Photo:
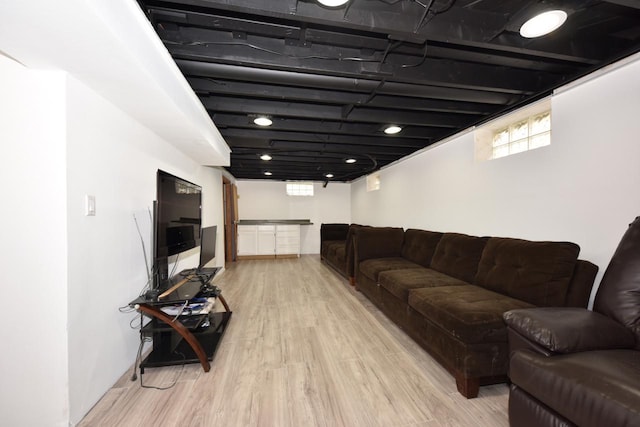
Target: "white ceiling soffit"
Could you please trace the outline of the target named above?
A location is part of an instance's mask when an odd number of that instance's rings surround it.
[[[228,166],[231,151],[199,100],[186,81],[148,21],[134,0],[66,0],[62,2],[46,0],[0,1],[0,50],[29,68],[64,70],[100,94],[147,127],[201,164],[215,166]]]

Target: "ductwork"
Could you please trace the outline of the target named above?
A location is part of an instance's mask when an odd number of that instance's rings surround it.
[[[254,68],[224,64],[192,61],[188,60],[176,59],[176,63],[185,75],[208,76],[208,77],[243,81],[258,81],[262,83],[288,85],[326,89],[344,90],[356,92],[452,100],[500,105],[507,105],[517,101],[520,97],[494,92],[482,92],[455,88],[394,82],[382,82],[378,80],[302,73],[260,68]]]

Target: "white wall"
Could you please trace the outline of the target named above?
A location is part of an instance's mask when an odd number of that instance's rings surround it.
[[[320,224],[325,223],[349,223],[351,219],[350,184],[338,183],[329,183],[324,189],[321,183],[314,183],[314,197],[286,196],[286,182],[259,180],[237,180],[237,185],[239,198],[238,203],[239,219],[310,219],[313,225],[301,227],[301,254],[318,254],[320,249]]]
[[[36,426],[43,425],[43,419],[51,426],[66,426],[68,417],[66,320],[67,308],[67,272],[66,255],[67,247],[66,208],[64,74],[57,72],[27,71],[20,65],[0,54],[0,137],[3,161],[0,170],[2,186],[2,206],[0,213],[2,232],[0,255],[2,262],[2,285],[4,296],[3,313],[4,324],[0,331],[0,340],[3,350],[0,354],[0,423],[4,425]]]
[[[146,275],[142,246],[134,220],[135,214],[143,231],[147,252],[151,251],[149,209],[156,195],[156,170],[160,168],[203,186],[203,225],[223,226],[221,171],[198,164],[75,79],[61,72],[30,71],[0,54],[0,85],[3,95],[0,101],[0,137],[5,161],[0,173],[5,182],[1,223],[5,225],[2,254],[5,289],[10,290],[3,315],[18,327],[0,328],[4,351],[1,356],[0,417],[2,425],[39,426],[74,426],[133,363],[139,340],[138,332],[128,326],[135,314],[122,314],[117,310],[136,297],[145,285]],[[178,269],[197,266],[199,252],[195,248],[179,258]],[[84,198],[87,193],[96,197],[96,217],[84,216]],[[224,265],[223,243],[218,239],[218,255],[212,264]]]
[[[376,192],[366,192],[366,181],[362,179],[352,184],[352,221],[365,224],[410,227],[444,231],[454,231],[478,235],[493,235],[540,240],[569,240],[581,245],[581,258],[592,261],[600,267],[597,283],[628,224],[640,213],[640,104],[640,59],[634,62],[559,94],[552,99],[552,145],[529,152],[485,162],[474,162],[473,134],[468,133],[381,171],[381,189]]]
[[[143,233],[147,251],[151,251],[149,210],[156,195],[156,172],[159,168],[203,186],[203,225],[222,225],[221,175],[217,170],[199,165],[78,81],[68,77],[68,141],[67,150],[69,257],[69,375],[71,422],[77,423],[104,393],[134,361],[139,335],[128,324],[135,314],[120,314],[117,309],[137,297],[147,282],[142,245],[134,219],[135,214]],[[198,266],[198,248],[181,255],[176,270]],[[96,197],[96,216],[84,216],[84,199],[87,193]],[[217,252],[216,264],[224,265],[224,250]]]

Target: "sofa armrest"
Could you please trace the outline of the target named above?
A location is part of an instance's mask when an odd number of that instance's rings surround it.
[[[346,249],[345,253],[346,263],[346,272],[348,277],[351,278],[355,277],[355,241],[357,238],[357,234],[360,229],[365,228],[369,228],[368,226],[356,224],[351,224],[347,235],[346,242]]]
[[[542,308],[519,309],[506,312],[503,317],[508,327],[535,345],[543,348],[552,353],[562,354],[604,349],[613,349],[634,348],[635,342],[635,337],[629,329],[609,318],[599,313],[580,308],[564,307],[546,307]]]

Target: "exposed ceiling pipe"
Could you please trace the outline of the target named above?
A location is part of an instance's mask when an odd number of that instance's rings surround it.
[[[176,59],[177,64],[185,75],[202,76],[235,80],[259,81],[263,83],[296,86],[310,86],[322,89],[335,89],[362,92],[371,92],[375,90],[380,94],[429,98],[438,98],[461,101],[466,101],[502,105],[509,104],[519,99],[519,96],[495,92],[482,92],[455,88],[394,82],[386,82],[381,88],[379,80],[311,74],[269,69],[245,67],[241,66]]]

